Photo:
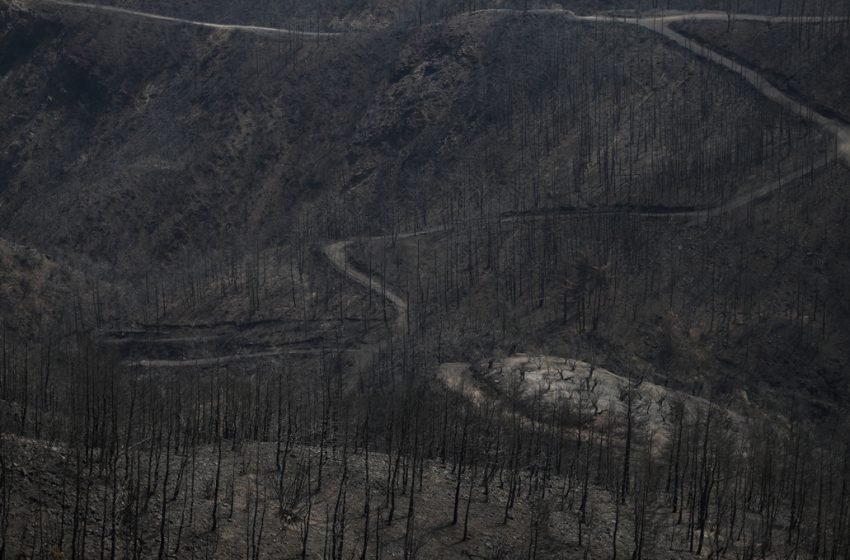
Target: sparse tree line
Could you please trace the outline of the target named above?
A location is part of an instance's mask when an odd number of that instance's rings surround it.
[[[563,213],[478,217],[474,199],[445,212],[456,217],[441,233],[393,242],[390,238],[353,247],[356,265],[406,296],[411,331],[434,339],[439,359],[456,360],[477,346],[509,348],[512,340],[527,348],[531,340],[553,338],[544,333],[564,330],[566,337],[616,339],[621,330],[652,322],[657,314],[673,317],[675,334],[696,326],[716,353],[732,348],[751,382],[796,356],[814,356],[842,337],[841,290],[823,275],[822,258],[845,249],[850,241],[841,221],[848,205],[834,174],[827,172],[801,180],[790,192],[780,190],[769,202],[750,203],[732,212],[711,213],[688,225],[689,219],[643,216],[638,213],[591,215]],[[827,400],[846,390],[840,383],[819,389]],[[701,368],[680,355],[678,364],[687,369]],[[766,338],[765,330],[781,333],[781,344]],[[678,377],[684,383],[693,376],[683,370]]]
[[[326,354],[316,372],[296,372],[284,366],[248,376],[205,372],[173,377],[120,370],[81,343],[66,365],[42,348],[25,355],[8,349],[3,354],[0,393],[13,412],[4,416],[0,473],[0,552],[8,557],[21,552],[36,558],[212,556],[240,542],[246,558],[269,557],[281,544],[305,557],[372,558],[400,545],[405,558],[416,558],[424,533],[437,525],[457,526],[464,541],[481,528],[476,509],[498,505],[502,524],[527,523],[526,537],[511,557],[536,558],[543,543],[578,544],[607,557],[653,558],[665,553],[728,558],[846,558],[850,553],[850,447],[841,428],[814,433],[807,424],[784,428],[768,420],[745,420],[711,405],[675,402],[668,433],[656,432],[636,414],[641,402],[634,379],[623,383],[617,405],[600,411],[592,382],[570,399],[510,398],[475,402],[432,381],[433,347],[406,337],[392,340],[354,380],[335,354]],[[37,466],[24,464],[22,451],[42,439],[52,443],[49,484],[40,489],[25,481]],[[419,503],[435,490],[422,482],[436,468],[451,493],[443,511],[419,512]],[[14,521],[22,515],[38,520],[24,529]],[[34,502],[22,494],[25,488],[40,493]],[[352,400],[350,390],[357,386],[362,397]]]
[[[613,334],[622,324],[636,324],[655,313],[672,313],[685,328],[696,323],[718,351],[743,345],[744,369],[756,375],[773,368],[771,352],[817,354],[840,322],[840,293],[817,262],[848,244],[847,231],[842,225],[847,205],[833,143],[794,116],[779,110],[765,112],[748,88],[736,80],[714,80],[718,84],[681,97],[650,93],[642,102],[643,110],[626,111],[626,87],[618,81],[631,75],[617,57],[589,51],[566,35],[554,39],[542,33],[540,41],[560,47],[548,51],[529,46],[553,91],[524,76],[532,70],[507,67],[505,83],[486,117],[504,142],[514,140],[522,171],[500,168],[499,155],[486,149],[460,173],[432,187],[435,192],[408,213],[392,200],[382,205],[383,223],[398,223],[398,215],[408,216],[393,233],[438,226],[439,232],[410,239],[388,238],[352,246],[356,265],[406,295],[413,326],[446,344],[440,355],[464,354],[464,346],[527,339],[536,319],[579,333]],[[574,157],[587,160],[558,160],[559,144],[578,128]],[[784,325],[783,345],[768,346],[759,335],[769,325]],[[712,107],[727,106],[734,98],[736,104],[754,104],[746,121],[732,109],[716,115]],[[693,142],[715,125],[726,133],[694,150]],[[695,64],[696,84],[710,82],[712,70]],[[583,79],[559,74],[574,68]],[[600,27],[590,32],[604,38],[609,31]],[[674,76],[688,74],[679,67]],[[657,69],[639,75],[655,76]],[[609,105],[612,114],[599,111]]]
[[[813,78],[818,73],[842,64],[850,35],[850,7],[844,17],[822,15],[822,21],[792,18],[789,22],[768,24],[750,21],[737,21],[732,17],[726,24],[699,22],[682,22],[674,24],[675,29],[714,48],[726,50],[732,56],[743,60],[745,65],[758,67],[780,88],[808,98],[808,102],[816,104],[819,112],[826,115],[837,115],[846,121],[848,108],[841,96],[831,95],[829,86],[824,87],[825,80]],[[760,45],[770,44],[770,50],[761,50]]]
[[[334,320],[369,315],[357,305],[366,298],[363,290],[352,289],[320,252],[320,240],[328,237],[307,224],[294,227],[273,247],[263,246],[257,237],[233,240],[222,244],[224,248],[202,251],[188,249],[178,254],[171,265],[165,265],[129,280],[116,271],[94,267],[72,287],[71,303],[62,315],[66,331],[100,333],[111,329],[138,328],[155,329],[159,327],[192,322],[197,316],[211,316],[240,323],[258,319],[289,319],[307,324],[320,319]]]
[[[446,154],[446,164],[409,169],[399,176],[370,213],[393,232],[455,221],[458,204],[477,204],[475,218],[494,217],[503,212],[571,208],[697,209],[724,205],[751,186],[781,182],[786,175],[805,168],[818,169],[834,161],[837,148],[833,140],[824,136],[798,116],[766,104],[744,81],[719,75],[717,69],[667,47],[645,31],[613,25],[539,25],[533,35],[524,34],[524,26],[503,22],[498,25],[500,39],[488,44],[482,65],[490,75],[479,86],[482,100],[462,107],[474,123],[469,138],[456,139],[476,148],[474,155],[455,162]],[[359,229],[340,231],[338,237],[373,234]],[[623,35],[635,43],[634,49],[622,49]],[[357,195],[345,195],[356,205]]]

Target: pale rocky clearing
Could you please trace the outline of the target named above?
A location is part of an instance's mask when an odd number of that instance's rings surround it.
[[[630,384],[633,422],[659,445],[670,440],[676,429],[678,407],[684,407],[685,419],[692,418],[718,406],[705,399],[693,396],[635,377],[629,378],[583,361],[555,356],[536,356],[518,354],[503,359],[486,362],[479,368],[466,363],[449,363],[440,365],[438,377],[451,390],[462,394],[476,405],[483,406],[496,402],[503,402],[507,407],[509,402],[520,403],[524,413],[544,407],[549,409],[548,416],[558,409],[568,411],[586,425],[602,422],[611,417],[623,417],[627,414]],[[736,413],[725,411],[726,416],[737,424],[740,418]]]

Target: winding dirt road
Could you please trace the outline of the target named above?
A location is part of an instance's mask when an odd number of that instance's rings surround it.
[[[157,368],[176,368],[220,366],[235,362],[240,362],[289,356],[314,356],[319,355],[323,352],[331,353],[331,351],[318,349],[274,350],[259,352],[248,352],[201,358],[171,359],[144,359],[123,361],[122,365],[130,367]],[[356,352],[358,349],[342,349],[338,351],[343,353]],[[334,349],[333,353],[338,352]]]
[[[396,320],[396,327],[400,333],[407,329],[408,307],[407,300],[402,296],[394,292],[378,278],[368,276],[359,271],[348,261],[345,248],[356,240],[354,238],[349,240],[337,241],[322,246],[323,253],[335,268],[352,280],[373,291],[391,303],[397,308],[398,316]],[[427,228],[398,234],[395,239],[405,239],[447,231],[449,227],[441,226]],[[385,235],[366,238],[362,240],[373,242],[390,239],[391,235]]]
[[[333,242],[322,247],[322,251],[335,268],[352,280],[378,293],[378,295],[385,298],[397,308],[398,316],[396,320],[396,326],[398,330],[403,332],[407,326],[407,313],[408,307],[406,299],[395,293],[377,278],[368,276],[356,270],[348,261],[345,249],[353,240]],[[375,240],[387,237],[387,236],[371,238]]]
[[[743,78],[765,97],[820,127],[835,137],[837,155],[846,165],[850,165],[850,125],[829,117],[784,93],[755,71],[677,32],[670,26],[674,23],[687,20],[709,20],[726,21],[727,14],[720,12],[677,13],[670,15],[634,18],[605,15],[578,16],[568,10],[552,9],[527,10],[491,9],[471,13],[560,15],[571,20],[596,23],[636,25],[661,35],[700,57],[728,69]],[[520,214],[493,218],[500,221],[515,221],[548,217],[555,215],[564,217],[612,213],[638,215],[650,218],[675,217],[696,220],[740,208],[769,195],[785,185],[825,166],[830,161],[825,161],[813,167],[802,169],[770,182],[755,190],[737,195],[732,199],[708,208],[698,209],[648,209],[592,208]],[[299,34],[312,37],[328,37],[341,33],[297,31],[289,29],[246,25],[212,23],[143,12],[124,8],[63,0],[33,0],[60,6],[141,18],[147,20],[222,30],[238,31],[263,35],[280,35]],[[346,249],[355,239],[330,242],[322,248],[324,254],[335,268],[351,280],[373,291],[397,308],[396,329],[402,332],[408,328],[408,305],[405,297],[394,292],[378,278],[369,276],[355,269],[347,258]],[[295,350],[248,353],[189,360],[138,360],[129,364],[146,367],[181,367],[205,365],[219,365],[240,360],[278,356],[295,352]],[[791,21],[789,17],[737,14],[734,20],[779,23]],[[439,226],[400,234],[395,238],[404,239],[447,231],[448,227]],[[819,23],[833,18],[797,18],[793,22]],[[374,241],[388,239],[389,235],[363,239]]]
[[[850,126],[838,120],[826,116],[787,95],[771,84],[755,71],[689,39],[671,28],[672,23],[687,20],[726,21],[727,15],[721,12],[684,13],[665,16],[637,18],[625,18],[606,16],[578,16],[569,11],[552,9],[530,10],[524,12],[506,9],[495,9],[476,12],[503,13],[559,14],[574,20],[598,23],[625,24],[637,25],[666,37],[698,56],[727,68],[742,77],[767,98],[819,126],[836,137],[837,155],[846,165],[850,165]],[[600,214],[628,214],[654,218],[671,217],[684,218],[694,221],[707,218],[720,212],[727,212],[739,209],[768,196],[787,185],[827,166],[831,161],[827,159],[812,166],[790,173],[755,190],[738,194],[731,199],[707,208],[698,209],[630,210],[618,208],[599,208],[577,209],[564,212],[549,211],[500,217],[500,221],[514,221],[547,217],[553,214],[566,217],[570,216]],[[354,269],[346,258],[345,249],[352,241],[338,241],[324,247],[324,253],[338,270],[353,280],[370,288],[390,301],[399,309],[402,326],[406,322],[407,304],[404,298],[395,293],[377,278],[370,278]],[[798,22],[819,23],[834,19],[809,17],[799,18],[745,14],[734,15],[737,21],[755,21],[777,23],[793,21]],[[437,227],[398,236],[405,238],[445,231],[448,227]],[[371,238],[374,242],[385,239],[387,235]]]
[[[738,210],[767,197],[779,190],[829,165],[831,161],[827,160],[810,167],[789,173],[775,180],[767,182],[759,188],[738,194],[730,199],[702,209],[686,208],[655,208],[651,209],[612,207],[599,207],[560,209],[546,209],[534,211],[508,214],[485,219],[485,221],[506,223],[556,218],[561,219],[598,215],[630,215],[651,218],[683,219],[691,223],[708,219],[719,214]],[[337,270],[352,280],[372,290],[380,296],[385,298],[397,308],[399,315],[395,325],[400,332],[404,332],[407,327],[408,304],[405,298],[395,292],[377,277],[370,277],[356,269],[348,259],[345,250],[355,240],[344,240],[330,243],[322,248],[324,254]],[[429,228],[403,233],[395,237],[400,240],[446,232],[454,226],[435,226]],[[368,242],[379,242],[391,239],[391,235],[381,235],[361,239]]]
[[[643,18],[632,20],[635,24],[666,37],[700,57],[722,66],[738,74],[763,95],[774,102],[822,128],[836,137],[837,153],[846,165],[850,165],[850,126],[840,120],[829,117],[784,93],[755,71],[691,39],[672,29],[671,25],[676,22],[688,20],[726,20],[726,14],[708,13],[696,13],[654,18]],[[787,22],[790,18],[775,16],[739,15],[734,18],[741,21],[754,21],[778,23]],[[802,22],[817,23],[823,20],[818,18],[803,18]],[[793,21],[802,21],[798,18]]]
[[[331,32],[303,31],[290,29],[248,25],[230,24],[223,24],[180,18],[106,5],[65,0],[37,0],[50,4],[66,7],[105,13],[110,13],[156,21],[218,30],[246,32],[255,34],[276,36],[283,35],[300,35],[306,37],[329,37],[341,35],[341,33]]]
[[[728,17],[726,13],[714,11],[664,14],[647,17],[618,17],[607,15],[578,16],[569,10],[553,9],[514,10],[510,9],[489,9],[476,11],[470,14],[535,14],[558,15],[576,21],[616,24],[634,24],[659,34],[673,41],[696,55],[722,66],[738,74],[766,97],[821,127],[836,137],[838,154],[850,166],[850,126],[843,122],[826,116],[807,105],[790,97],[771,84],[755,71],[732,60],[715,51],[693,41],[671,28],[671,24],[685,20],[726,21]],[[337,32],[299,31],[291,29],[248,25],[214,23],[168,16],[113,6],[67,0],[31,0],[71,8],[117,14],[155,21],[214,29],[270,35],[283,35],[298,34],[309,37],[329,37],[343,35]],[[753,14],[736,14],[732,17],[737,21],[751,21],[771,23],[781,23],[793,21],[797,23],[820,23],[844,20],[839,17],[800,17],[772,16]]]

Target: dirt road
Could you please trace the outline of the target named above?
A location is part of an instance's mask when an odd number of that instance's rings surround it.
[[[771,84],[757,72],[732,60],[713,50],[695,42],[672,29],[672,23],[687,20],[727,20],[727,14],[720,12],[679,13],[638,18],[616,17],[608,15],[578,16],[568,10],[546,9],[522,11],[503,9],[492,9],[472,13],[508,14],[512,13],[558,15],[577,21],[611,24],[636,25],[661,35],[700,57],[724,67],[738,74],[767,98],[817,125],[836,137],[837,157],[850,166],[850,125],[824,115],[787,95]],[[573,209],[564,211],[552,210],[493,218],[502,221],[514,221],[547,217],[623,213],[648,217],[677,217],[695,220],[708,217],[718,212],[729,211],[745,206],[830,163],[825,161],[812,168],[802,169],[709,208],[695,209],[643,209],[599,208]],[[340,35],[327,32],[305,32],[282,28],[214,23],[172,17],[116,7],[63,0],[35,0],[61,6],[110,13],[162,22],[260,34],[275,35],[299,33],[305,36],[319,37]],[[321,249],[333,266],[348,278],[373,291],[393,305],[399,313],[394,326],[400,333],[408,329],[408,306],[406,298],[392,290],[377,277],[367,275],[355,269],[348,260],[345,249],[353,240],[332,241]],[[148,367],[171,367],[185,365],[215,365],[232,361],[281,355],[286,352],[263,352],[251,354],[238,354],[198,360],[139,360],[133,364]],[[757,21],[779,23],[792,20],[786,17],[736,14],[734,18],[740,21]],[[397,239],[405,239],[446,231],[446,227],[437,227],[398,234]],[[823,23],[824,18],[794,18],[795,22]],[[383,236],[369,239],[373,241],[388,238]]]
[[[717,52],[694,42],[671,28],[672,23],[687,20],[709,20],[726,21],[729,16],[723,12],[710,11],[686,13],[675,13],[635,18],[600,15],[579,16],[568,10],[558,9],[515,10],[507,9],[489,9],[471,13],[560,15],[571,20],[598,23],[623,24],[635,24],[664,36],[699,56],[729,69],[741,76],[766,97],[825,129],[836,137],[838,152],[846,164],[850,165],[850,126],[827,116],[785,94],[771,84],[755,71],[739,64]],[[291,29],[246,25],[214,23],[168,16],[112,6],[66,0],[34,0],[65,7],[117,14],[156,21],[222,30],[239,31],[258,34],[275,35],[298,34],[309,37],[328,37],[341,35],[334,32],[300,31]],[[734,14],[735,21],[753,21],[775,23],[789,22],[820,23],[842,19],[834,18],[769,16],[753,14]]]
[[[353,240],[333,242],[324,246],[321,250],[335,268],[350,279],[372,290],[395,306],[398,314],[395,324],[398,331],[403,332],[407,329],[407,311],[408,307],[406,299],[400,295],[395,293],[378,278],[368,276],[356,270],[348,261],[345,249]],[[372,239],[382,239],[385,237],[378,237]]]
[[[218,30],[235,31],[266,35],[286,35],[295,34],[307,37],[329,37],[341,35],[340,33],[330,32],[305,31],[271,27],[231,24],[223,24],[173,17],[112,6],[65,0],[36,0],[46,3],[66,7],[93,11],[101,13],[109,13],[174,24],[179,24]]]
[[[836,138],[837,152],[844,164],[850,166],[850,126],[840,120],[826,116],[813,108],[789,96],[774,86],[757,72],[711,49],[684,36],[671,28],[672,23],[687,20],[726,20],[725,14],[709,13],[695,13],[664,17],[642,18],[629,21],[659,34],[673,41],[698,56],[733,71],[748,82],[765,97],[829,132]],[[784,22],[790,18],[752,15],[738,15],[735,19],[745,21]],[[811,23],[822,21],[816,18],[802,18]]]

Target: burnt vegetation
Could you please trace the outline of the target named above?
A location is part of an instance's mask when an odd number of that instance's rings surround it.
[[[848,38],[850,16],[842,2],[696,2],[395,2],[168,3],[146,0],[119,7],[192,20],[268,26],[286,31],[219,28],[52,2],[0,3],[0,553],[0,558],[633,558],[850,558],[850,440],[847,432],[850,250],[850,180],[840,73],[830,79],[814,52],[826,47],[837,61]],[[753,69],[801,105],[772,100],[747,77],[622,16],[676,10],[722,10],[714,20],[677,20],[672,29]],[[745,19],[744,13],[799,18],[767,22]]]

